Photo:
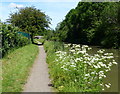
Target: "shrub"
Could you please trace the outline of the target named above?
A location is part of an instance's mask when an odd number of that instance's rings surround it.
[[[29,42],[28,38],[25,37],[20,34],[16,33],[19,31],[19,28],[9,25],[1,23],[0,24],[1,27],[0,30],[1,28],[0,32],[0,36],[2,36],[2,40],[1,38],[2,42],[1,40],[2,44],[2,49],[1,47],[2,56],[3,56],[8,53],[8,51],[12,50],[14,48],[22,47],[23,46],[29,43]]]

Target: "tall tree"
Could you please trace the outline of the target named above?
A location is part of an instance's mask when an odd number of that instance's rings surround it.
[[[59,34],[56,34],[60,40],[61,38],[63,42],[64,41],[74,43],[86,44],[99,45],[106,47],[116,47],[116,48],[120,46],[120,2],[79,2],[76,8],[75,9],[71,9],[65,17],[65,18],[61,23],[59,27],[56,31],[58,31]],[[83,1],[85,0],[81,0]]]
[[[31,40],[33,43],[33,38],[34,34],[39,33],[37,32],[42,32],[46,31],[49,27],[50,21],[51,20],[47,15],[46,16],[44,12],[41,12],[41,10],[37,9],[34,7],[27,7],[19,9],[18,8],[18,12],[12,13],[11,13],[9,18],[8,21],[9,22],[13,24],[14,26],[18,26],[23,32],[28,32],[31,36]]]

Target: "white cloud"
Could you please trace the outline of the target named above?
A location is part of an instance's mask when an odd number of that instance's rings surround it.
[[[23,5],[14,3],[10,3],[9,6],[10,7],[15,7],[20,8],[25,7]]]

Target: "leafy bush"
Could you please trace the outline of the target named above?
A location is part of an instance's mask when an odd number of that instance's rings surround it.
[[[29,42],[28,38],[25,37],[20,34],[16,33],[20,30],[16,27],[14,27],[10,25],[5,25],[7,24],[0,23],[1,28],[0,29],[1,29],[0,32],[0,36],[2,36],[2,37],[1,41],[2,39],[1,43],[2,41],[2,46],[1,50],[2,56],[3,56],[8,53],[8,51],[12,50],[10,49],[21,47],[29,43]]]

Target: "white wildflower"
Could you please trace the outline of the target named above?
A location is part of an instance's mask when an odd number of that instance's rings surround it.
[[[112,65],[111,61],[108,65],[110,68]]]
[[[88,47],[88,50],[91,50],[93,48]]]
[[[101,90],[106,90],[104,88]]]
[[[80,47],[80,45],[76,45],[75,47]]]
[[[82,45],[83,48],[88,48],[90,46],[86,45]]]
[[[77,67],[74,65],[69,65],[72,67]]]
[[[102,49],[96,52],[100,53],[104,53],[104,51],[106,50]]]
[[[70,52],[75,52],[75,50],[70,50]]]
[[[91,76],[89,74],[85,74],[86,77]]]
[[[95,72],[91,72],[91,74],[95,74]]]
[[[117,61],[116,63],[114,59],[112,63],[117,65]]]
[[[106,84],[104,85],[108,88],[110,88],[110,84]]]

